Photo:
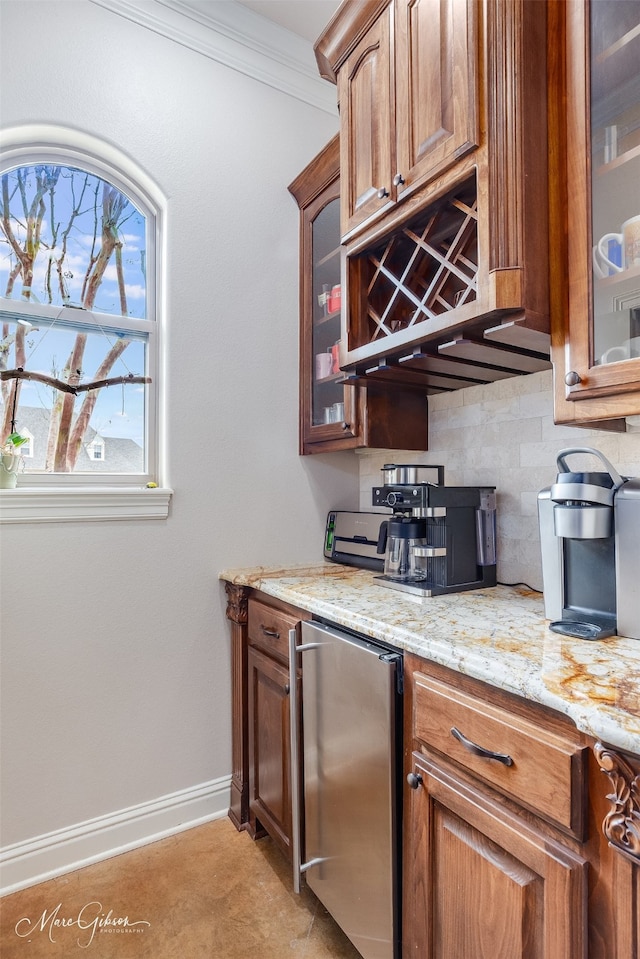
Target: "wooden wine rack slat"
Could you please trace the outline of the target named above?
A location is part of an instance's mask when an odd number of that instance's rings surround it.
[[[367,286],[367,316],[369,324],[369,342],[393,335],[399,329],[405,329],[476,299],[477,291],[478,256],[476,178],[469,180],[432,207],[416,221],[410,222],[386,239],[383,245],[365,253],[369,275]]]

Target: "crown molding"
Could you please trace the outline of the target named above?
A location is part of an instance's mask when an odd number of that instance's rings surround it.
[[[188,0],[89,0],[105,9],[228,67],[332,115],[338,117],[335,87],[322,80],[317,71],[312,45],[287,30],[231,0],[208,3]]]

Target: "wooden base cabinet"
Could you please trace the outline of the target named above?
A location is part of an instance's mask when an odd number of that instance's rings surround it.
[[[291,858],[292,827],[290,709],[289,630],[299,631],[300,614],[294,611],[275,608],[260,597],[254,596],[248,600],[248,768],[249,790],[249,829],[256,836],[264,829],[276,841],[287,855]]]
[[[411,790],[409,820],[406,909],[411,918],[405,928],[405,957],[414,956],[423,959],[497,959],[585,959],[587,862],[509,812],[495,799],[467,786],[446,767],[414,753],[412,771],[416,788]]]
[[[586,833],[585,802],[588,752],[577,731],[544,715],[539,723],[526,704],[512,703],[495,691],[429,663],[406,656],[405,743],[407,781],[405,836],[404,956],[425,959],[495,959],[587,959],[588,863],[581,845]]]
[[[261,825],[288,854],[291,840],[291,790],[289,696],[290,692],[288,668],[250,646],[248,653],[248,674],[249,706],[248,725],[249,770],[249,815],[252,831],[258,835]]]
[[[403,928],[402,959],[640,959],[640,734],[637,755],[596,742],[560,714],[408,653],[404,657]],[[232,624],[233,754],[230,819],[255,838],[268,833],[291,858],[291,760],[289,734],[288,632],[311,615],[252,589],[227,583],[227,615]]]
[[[578,731],[570,720],[560,714],[413,655],[405,653],[403,884],[403,959],[640,959],[640,734],[638,755],[607,746]]]
[[[229,816],[238,829],[247,830],[254,839],[269,833],[287,857],[291,859],[292,827],[290,717],[290,681],[288,642],[289,629],[299,630],[301,620],[310,618],[309,614],[247,587],[227,583],[227,618],[231,621],[232,655],[232,748],[233,764]],[[298,700],[300,704],[300,674],[297,670]]]

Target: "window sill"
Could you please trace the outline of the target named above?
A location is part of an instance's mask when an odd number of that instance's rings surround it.
[[[21,523],[166,519],[169,512],[169,505],[173,490],[166,488],[35,488],[0,489],[0,524]]]

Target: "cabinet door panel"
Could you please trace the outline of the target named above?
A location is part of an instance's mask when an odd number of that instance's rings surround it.
[[[406,955],[428,959],[459,959],[463,956],[490,959],[585,959],[586,862],[509,812],[496,800],[463,784],[451,772],[418,754],[414,754],[413,771],[422,781],[411,794],[409,810],[410,823],[407,832],[405,926]]]
[[[542,948],[541,921],[544,907],[544,884],[542,878],[466,822],[451,813],[447,808],[434,803],[432,813],[433,845],[433,869],[436,877],[446,876],[445,887],[458,890],[461,908],[453,910],[444,891],[434,896],[434,956],[438,959],[452,959],[471,954],[480,957],[500,955],[501,959],[537,959],[543,955]]]
[[[461,156],[478,145],[479,135],[477,119],[477,67],[475,33],[476,7],[465,0],[398,0],[396,18],[397,157],[397,171],[405,181],[398,189],[404,191],[415,186],[429,175],[440,173]]]
[[[291,827],[290,757],[289,740],[289,671],[254,648],[249,648],[248,655],[249,689],[249,803],[251,814],[258,820],[287,853],[290,845]]]
[[[392,136],[390,29],[390,11],[385,11],[350,56],[340,72],[341,148],[341,205],[343,235],[370,216],[382,210],[392,193]],[[381,189],[387,196],[378,196]]]

